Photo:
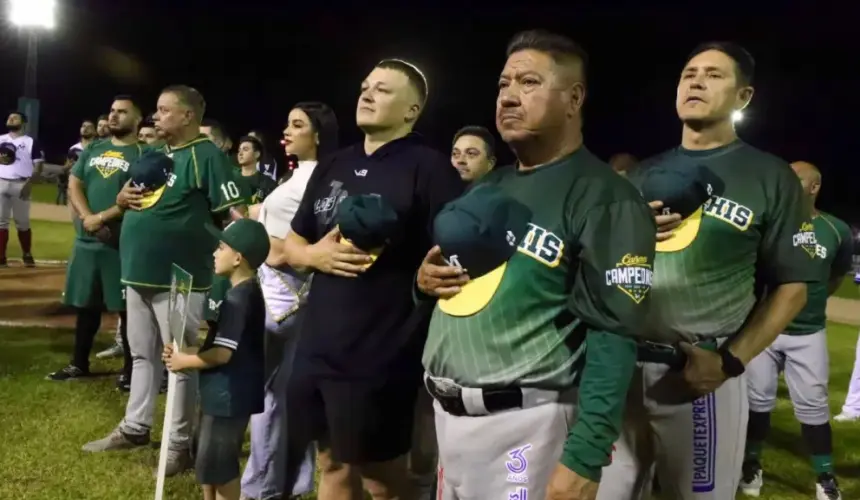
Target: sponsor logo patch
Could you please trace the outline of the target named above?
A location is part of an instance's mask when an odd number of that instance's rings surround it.
[[[814,258],[816,255],[817,246],[818,246],[813,224],[805,221],[798,232],[794,234],[792,242],[794,247],[799,247],[805,251],[810,257]]]
[[[626,254],[616,265],[616,267],[605,272],[606,285],[616,287],[623,292],[638,304],[642,302],[651,288],[652,280],[652,267],[647,257],[630,254]]]

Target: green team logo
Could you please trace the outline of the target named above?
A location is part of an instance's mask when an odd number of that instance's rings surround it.
[[[804,222],[801,226],[800,231],[793,235],[793,246],[802,248],[811,258],[815,258],[818,246],[813,224],[809,222]]]
[[[128,171],[130,163],[124,158],[123,153],[118,151],[107,151],[99,156],[92,158],[89,163],[89,166],[95,168],[104,179],[106,179],[113,175],[118,171]]]
[[[616,287],[627,295],[637,304],[641,303],[647,295],[651,288],[652,280],[652,266],[648,262],[648,257],[629,254],[627,254],[617,263],[615,268],[606,271],[606,285]]]

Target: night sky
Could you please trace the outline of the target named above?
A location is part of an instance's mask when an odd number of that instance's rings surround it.
[[[756,94],[738,133],[748,142],[791,161],[803,159],[817,164],[824,173],[821,207],[859,224],[857,163],[852,150],[857,142],[858,41],[851,14],[792,7],[813,2],[687,2],[683,9],[666,2],[600,2],[601,8],[583,8],[588,2],[562,2],[580,7],[545,6],[547,2],[361,2],[358,8],[327,1],[244,0],[229,2],[194,0],[60,0],[59,28],[40,39],[38,94],[42,102],[40,135],[52,160],[59,161],[76,137],[80,119],[108,112],[113,94],[132,93],[152,112],[159,89],[180,82],[198,88],[208,100],[207,116],[223,122],[234,139],[252,128],[263,128],[274,146],[292,103],[317,99],[332,105],[339,117],[342,141],[351,142],[361,138],[354,124],[354,110],[361,80],[378,60],[387,57],[409,58],[424,70],[430,83],[430,102],[416,129],[440,149],[448,150],[453,132],[465,124],[482,124],[492,129],[497,77],[503,65],[506,41],[518,30],[541,27],[567,34],[583,45],[591,57],[585,119],[586,145],[603,158],[617,152],[631,152],[641,159],[678,144],[681,130],[673,109],[677,79],[688,52],[699,42],[715,39],[737,40],[757,58]],[[0,40],[0,99],[12,110],[23,87],[26,37],[4,22]],[[501,159],[509,161],[512,155],[503,150]]]

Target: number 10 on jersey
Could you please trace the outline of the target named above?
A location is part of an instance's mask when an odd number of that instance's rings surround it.
[[[229,181],[226,183],[222,183],[220,188],[226,200],[231,200],[236,199],[240,197],[240,192],[235,182],[233,181]]]

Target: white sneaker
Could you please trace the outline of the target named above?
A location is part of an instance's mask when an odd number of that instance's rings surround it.
[[[833,418],[834,421],[839,422],[852,422],[860,420],[860,414],[847,413],[843,411],[843,412]]]
[[[753,472],[755,473],[750,475],[744,474],[740,483],[739,488],[744,495],[752,497],[760,497],[760,491],[763,485],[762,469],[758,469]]]
[[[123,349],[122,345],[118,344],[114,344],[114,345],[96,354],[96,358],[101,359],[119,357],[123,356]]]
[[[842,500],[841,492],[835,477],[831,474],[824,474],[818,477],[816,484],[816,500]]]

